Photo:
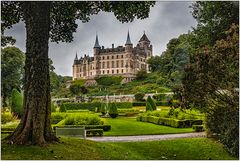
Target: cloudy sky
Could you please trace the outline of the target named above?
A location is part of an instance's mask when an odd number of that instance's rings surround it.
[[[75,57],[76,52],[78,53],[78,57],[83,56],[84,54],[92,56],[92,52],[94,43],[95,42],[96,32],[98,33],[99,42],[101,46],[110,47],[113,42],[115,46],[124,45],[126,41],[127,35],[127,31],[129,30],[132,43],[133,43],[134,47],[143,34],[144,30],[151,43],[153,46],[153,55],[160,55],[164,51],[169,40],[177,37],[181,34],[191,31],[191,27],[196,27],[196,22],[193,18],[190,12],[191,10],[189,7],[192,2],[173,2],[157,2],[155,6],[151,9],[150,13],[149,18],[142,20],[137,20],[137,19],[130,23],[125,23],[123,24],[117,20],[112,13],[108,13],[102,12],[97,15],[93,15],[88,23],[84,23],[78,22],[78,28],[76,33],[74,33],[74,41],[70,43],[50,43],[49,48],[49,55],[53,62],[56,74],[72,76],[72,67],[73,61]],[[11,35],[17,40],[15,45],[23,51],[25,51],[25,37],[26,35],[24,25],[22,22],[13,26],[13,28],[5,32],[6,35]]]

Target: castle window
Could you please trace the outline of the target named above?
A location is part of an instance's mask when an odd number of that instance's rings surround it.
[[[109,70],[107,70],[108,75],[109,74]]]
[[[117,74],[119,72],[117,69]]]
[[[116,66],[118,69],[119,65],[119,61],[116,61]]]
[[[102,63],[102,67],[104,70],[105,66],[105,62]]]
[[[121,67],[125,66],[124,65],[124,61],[122,59],[121,61]]]
[[[122,73],[124,73],[124,70],[122,68]]]
[[[112,70],[112,74],[114,74],[114,70]]]
[[[121,55],[121,58],[123,58],[123,55]]]
[[[92,72],[90,72],[90,75],[92,75]]]
[[[102,59],[104,60],[105,57],[103,55]]]
[[[107,63],[107,68],[109,68],[109,60]]]
[[[103,71],[102,71],[104,75],[105,73],[104,69]]]
[[[114,56],[112,56],[112,59],[114,59]]]
[[[109,56],[107,56],[107,59],[109,59]]]
[[[112,68],[114,68],[114,61],[112,61]]]
[[[118,55],[116,57],[118,60]]]

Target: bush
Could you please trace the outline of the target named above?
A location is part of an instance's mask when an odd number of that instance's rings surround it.
[[[132,108],[132,103],[130,102],[115,102],[115,104],[118,109],[125,108]]]
[[[164,94],[160,93],[162,94],[157,94],[153,95],[153,98],[157,101],[166,101],[166,94]]]
[[[98,77],[95,77],[95,79],[98,85],[108,86],[113,85],[120,85],[123,79],[123,77],[121,76],[102,76]]]
[[[137,113],[141,112],[137,109],[118,109],[118,112],[121,113],[127,113],[132,112]]]
[[[23,114],[23,97],[21,93],[16,89],[13,89],[11,95],[11,105],[12,111],[14,114],[15,115],[19,117],[21,117]]]
[[[152,110],[156,110],[157,106],[156,108],[156,104],[154,100],[149,96],[148,95],[147,102],[151,105],[152,109]]]
[[[115,102],[109,104],[109,109],[108,114],[109,114],[111,118],[116,118],[118,116],[118,112]]]
[[[8,122],[10,122],[18,119],[17,118],[17,117],[11,114],[13,113],[9,112],[2,112],[1,115],[1,123],[4,124]]]
[[[153,111],[151,104],[148,102],[146,104],[146,111]]]
[[[223,143],[224,147],[233,155],[235,156],[239,156],[239,108],[237,104],[234,108],[228,105],[222,104],[221,105],[213,106],[211,107],[211,111],[208,112],[206,116],[206,130],[208,134],[209,135],[213,134],[217,134],[218,138],[219,138],[221,143]]]
[[[53,130],[57,129],[55,128],[57,127],[61,127],[74,128],[85,127],[85,129],[103,129],[103,131],[110,131],[111,129],[111,125],[55,125],[54,127],[53,125]]]
[[[60,112],[66,112],[65,104],[61,104],[60,107]]]
[[[105,115],[107,112],[107,104],[103,103],[102,103],[100,108],[99,111],[100,113],[101,111],[102,115]]]
[[[56,112],[56,107],[52,101],[51,104],[51,112]]]
[[[93,102],[91,103],[64,103],[66,110],[84,110],[95,111],[95,108],[100,108],[101,106],[101,102]]]
[[[79,114],[75,113],[74,114],[70,114],[66,115],[66,117],[55,126],[68,125],[98,125],[102,124],[102,122],[100,118],[100,117],[95,114],[87,114],[83,113]]]
[[[134,102],[133,101],[132,106],[146,106],[146,102]]]
[[[204,126],[202,125],[193,125],[192,127],[196,132],[200,132],[204,131]]]
[[[147,78],[147,74],[146,70],[145,70],[141,69],[143,70],[138,71],[136,75],[136,80],[142,80],[146,78]]]
[[[145,95],[144,93],[136,93],[134,96],[136,101],[143,101],[143,99]]]

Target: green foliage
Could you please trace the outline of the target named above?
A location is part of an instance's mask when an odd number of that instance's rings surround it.
[[[132,105],[135,106],[146,106],[146,102],[133,102]]]
[[[70,89],[71,93],[74,95],[78,95],[80,93],[81,89],[81,85],[77,84],[72,84],[69,89]]]
[[[114,103],[117,108],[119,109],[124,108],[124,109],[127,108],[132,108],[132,103],[130,102],[116,102]]]
[[[66,115],[66,117],[55,126],[70,125],[98,125],[102,124],[102,122],[100,118],[100,117],[95,114],[79,113],[73,113]]]
[[[146,111],[153,111],[152,107],[149,101],[148,103],[147,101],[146,106]]]
[[[23,83],[23,79],[22,81],[23,75],[23,70],[25,57],[23,52],[19,49],[15,47],[5,47],[7,48],[1,49],[1,95],[3,100],[3,106],[6,107],[7,105],[6,99],[9,98],[10,98],[13,88],[20,90]]]
[[[136,101],[143,101],[143,99],[145,95],[145,93],[138,92],[140,93],[136,93],[134,96]]]
[[[96,82],[100,85],[105,86],[116,85],[120,85],[122,80],[123,80],[123,77],[121,76],[101,76],[99,77],[95,77]]]
[[[100,113],[101,111],[102,115],[105,115],[107,112],[107,104],[105,103],[101,103],[101,105],[99,111]]]
[[[204,131],[204,126],[202,125],[193,125],[192,127],[196,132],[200,132]]]
[[[60,106],[60,107],[59,111],[62,112],[66,112],[66,107],[64,103],[63,102]]]
[[[136,75],[136,79],[139,80],[145,80],[143,79],[147,78],[147,74],[146,70],[141,69],[143,70],[138,71]]]
[[[91,103],[64,103],[64,104],[66,108],[66,110],[76,110],[83,109],[83,110],[85,109],[91,111],[95,111],[96,108],[100,108],[101,106],[101,102],[93,102]]]
[[[56,107],[52,101],[51,104],[51,112],[56,112]]]
[[[9,122],[17,120],[17,117],[15,116],[10,112],[2,112],[1,115],[1,123],[4,124],[8,123]]]
[[[108,114],[109,114],[111,118],[116,118],[118,115],[118,110],[115,102],[111,103],[109,103],[109,109]]]
[[[21,117],[22,116],[24,111],[23,108],[23,98],[22,94],[16,89],[14,89],[12,90],[11,99],[11,104],[12,102],[11,107],[11,109],[13,113],[19,117]]]
[[[166,94],[164,94],[160,93],[162,94],[157,94],[153,95],[153,98],[157,101],[166,101]]]
[[[157,109],[155,101],[149,96],[148,95],[147,102],[148,103],[151,105],[152,110],[156,110]]]

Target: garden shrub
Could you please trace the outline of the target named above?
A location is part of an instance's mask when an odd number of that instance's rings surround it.
[[[16,89],[15,88],[12,90],[11,97],[11,109],[14,114],[15,115],[19,117],[21,117],[23,114],[23,97],[21,93]]]
[[[192,127],[196,132],[200,132],[204,131],[204,126],[202,125],[192,125]]]
[[[137,121],[142,121],[142,116],[140,115],[137,116]]]
[[[146,106],[146,102],[132,102],[132,106]]]
[[[144,93],[138,92],[140,93],[136,93],[134,96],[136,101],[143,101],[143,99],[145,95]]]
[[[153,98],[157,101],[166,101],[166,94],[160,93],[162,94],[157,94],[153,95]]]
[[[101,106],[101,102],[93,102],[89,103],[64,103],[64,104],[66,108],[66,110],[85,110],[83,109],[91,111],[95,111],[95,108],[100,108]]]
[[[155,101],[149,96],[148,95],[147,102],[148,104],[149,102],[152,108],[152,110],[156,110],[157,109]]]
[[[109,109],[108,114],[109,114],[111,118],[116,118],[118,116],[118,112],[115,102],[109,104]]]
[[[66,112],[66,108],[64,103],[60,105],[60,107],[59,111],[62,112]]]
[[[56,107],[52,101],[51,104],[51,112],[56,112]]]
[[[137,113],[141,112],[137,109],[118,109],[118,112],[121,113],[126,113],[131,112]]]
[[[8,122],[15,121],[13,120],[17,120],[17,117],[15,116],[10,112],[2,112],[1,115],[1,123],[4,124]]]
[[[153,111],[151,104],[148,102],[146,104],[146,111]]]
[[[142,121],[144,122],[148,122],[148,117],[150,116],[142,116]]]
[[[101,77],[96,77],[94,78],[96,81],[98,85],[108,86],[113,85],[120,85],[123,79],[123,77],[121,76],[99,76]]]
[[[125,108],[132,108],[132,103],[130,102],[115,102],[115,104],[118,109]]]
[[[100,108],[99,111],[100,113],[101,111],[102,115],[105,115],[107,112],[107,104],[106,103],[102,103]]]

